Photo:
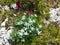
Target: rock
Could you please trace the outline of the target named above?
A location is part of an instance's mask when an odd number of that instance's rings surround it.
[[[1,27],[5,26],[7,21],[8,21],[8,18],[6,18],[4,22],[1,23]]]
[[[8,18],[6,18],[4,22],[0,23],[2,24],[0,25],[5,27],[1,27],[0,32],[0,45],[10,45],[10,43],[8,41],[11,31],[11,29],[7,31],[5,26],[7,21],[8,21]]]
[[[57,8],[51,8],[49,13],[50,13],[50,18],[49,21],[56,23],[57,22],[57,24],[59,24],[60,25],[59,23],[60,23],[60,7]],[[58,21],[58,22],[57,21]]]

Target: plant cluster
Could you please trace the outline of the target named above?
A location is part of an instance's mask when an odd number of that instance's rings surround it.
[[[42,25],[38,22],[37,17],[37,15],[35,13],[33,17],[33,15],[30,15],[29,17],[26,15],[24,15],[17,19],[13,22],[13,27],[14,25],[15,29],[14,28],[11,34],[10,38],[11,44],[12,42],[17,43],[22,43],[20,42],[28,43],[32,43],[32,42],[35,38],[35,37],[40,35],[41,31],[40,28],[42,28]]]
[[[21,0],[16,0],[16,7],[20,14],[18,15],[21,15],[17,17],[15,21],[13,21],[13,26],[14,28],[10,36],[10,40],[9,38],[10,43],[14,44],[23,43],[26,45],[28,44],[29,45],[28,43],[30,43],[34,42],[34,39],[36,42],[35,38],[36,40],[36,37],[40,36],[40,35],[42,31],[41,32],[42,25],[44,18],[48,19],[49,18],[48,7],[47,9],[46,5],[43,0],[25,0],[27,1]],[[22,12],[22,13],[21,14],[21,12]]]

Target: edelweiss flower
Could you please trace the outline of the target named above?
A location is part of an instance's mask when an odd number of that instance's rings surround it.
[[[42,25],[39,25],[39,28],[42,28]]]
[[[34,23],[37,21],[34,19],[33,22]]]
[[[23,36],[23,33],[21,32],[16,32],[21,36]]]
[[[34,14],[35,17],[37,17],[37,14]]]
[[[29,17],[29,23],[33,23],[33,22]]]
[[[20,29],[22,30],[18,30],[23,33],[24,31],[24,29]]]
[[[26,13],[23,14],[26,15]]]
[[[27,26],[28,24],[26,21],[24,25]]]
[[[16,4],[12,4],[11,7],[11,8],[16,9]]]
[[[6,5],[5,4],[4,8],[7,12],[8,11],[10,10],[8,6]]]
[[[31,27],[32,32],[35,28],[33,27]]]
[[[20,40],[23,42],[25,42],[25,39]]]
[[[28,33],[26,32],[24,32],[24,35],[28,35]]]
[[[40,35],[41,31],[37,31],[38,35]]]
[[[25,30],[29,29],[27,27],[23,27],[24,31]]]
[[[22,19],[20,20],[24,20],[26,17],[27,16],[22,16]]]
[[[39,29],[40,28],[36,28],[37,32]]]

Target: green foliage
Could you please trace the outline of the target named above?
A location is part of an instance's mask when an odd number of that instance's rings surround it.
[[[17,5],[22,5],[20,6],[23,11],[25,11],[29,10],[30,13],[34,13],[43,17],[48,17],[49,19],[48,8],[45,2],[43,1],[45,0],[32,0],[32,2],[29,0],[24,1],[26,0],[18,0]]]
[[[13,30],[10,37],[10,42],[18,44],[17,43],[20,43],[23,42],[25,45],[29,43],[32,43],[33,40],[35,39],[35,37],[39,36],[41,32],[40,29],[42,27],[42,25],[40,25],[40,23],[38,22],[37,18],[38,19],[36,14],[34,15],[31,14],[30,16],[29,15],[23,15],[23,16],[21,16],[14,21],[13,23],[13,25],[15,27],[15,29],[13,29],[14,31]],[[16,31],[15,31],[16,30]]]
[[[16,2],[16,0],[0,0],[0,4],[2,5],[6,5],[4,4],[9,5]]]
[[[41,36],[35,41],[38,42],[42,45],[42,43],[48,45],[46,44],[50,45],[49,44],[53,45],[50,43],[54,43],[53,42],[57,44],[57,42],[58,44],[60,40],[59,36],[60,37],[59,35],[60,31],[60,27],[57,26],[57,28],[54,24],[50,23],[49,25],[44,24],[41,30],[42,30]]]

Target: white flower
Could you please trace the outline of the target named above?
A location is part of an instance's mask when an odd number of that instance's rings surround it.
[[[36,30],[39,30],[39,28],[36,28]]]
[[[7,12],[8,11],[10,10],[8,6],[6,5],[5,4],[4,8]]]
[[[43,31],[37,31],[38,35],[41,35],[39,34]]]
[[[25,42],[25,39],[20,40],[23,42]]]
[[[22,19],[20,20],[24,20],[26,17],[27,16],[22,16]]]
[[[27,26],[28,24],[26,21],[24,25]]]
[[[24,31],[25,30],[29,29],[27,27],[23,27]]]
[[[32,25],[33,24],[28,23],[27,27],[28,25],[28,27]]]
[[[22,32],[18,32],[19,35],[22,36],[23,36],[23,33]]]
[[[34,30],[36,28],[32,27],[31,26],[31,30]]]
[[[16,9],[16,4],[12,4],[11,7],[11,8]]]
[[[20,25],[20,22],[17,22],[17,25]]]
[[[24,32],[24,35],[28,35],[28,33],[26,32]]]
[[[29,18],[29,23],[33,23],[34,22],[30,19],[32,18]]]
[[[22,30],[18,30],[23,33],[24,31],[24,29],[20,29]]]
[[[39,25],[39,28],[42,28],[42,25]]]
[[[35,17],[37,17],[37,14],[34,14]]]
[[[32,32],[30,29],[29,32]]]
[[[21,21],[20,20],[20,24],[23,24],[25,22]]]
[[[37,22],[35,21],[37,20],[33,20],[33,23]]]
[[[26,15],[26,13],[23,14]]]
[[[23,21],[19,21],[21,22],[17,22],[17,25],[19,25],[23,24]]]

